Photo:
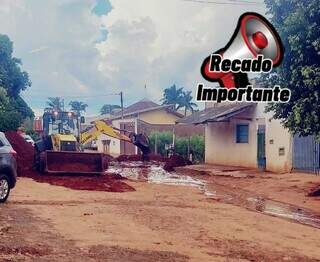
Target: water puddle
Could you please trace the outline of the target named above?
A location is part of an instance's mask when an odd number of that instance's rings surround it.
[[[174,172],[168,172],[164,170],[161,164],[155,162],[146,164],[142,162],[128,162],[124,163],[112,163],[108,169],[108,173],[116,173],[129,179],[140,181],[145,181],[151,183],[171,185],[188,186],[195,187],[202,191],[206,198],[218,200],[223,203],[232,204],[265,214],[287,219],[299,223],[320,229],[320,214],[317,215],[308,210],[276,201],[271,200],[256,196],[252,196],[249,192],[240,192],[239,188],[235,190],[221,185],[211,184],[208,186],[204,181],[185,175],[181,175]]]
[[[262,213],[293,220],[302,224],[309,225],[320,229],[320,217],[307,210],[298,207],[283,203],[267,199],[259,198],[253,198],[249,197],[251,198],[247,198],[247,201],[253,205],[253,209],[257,211]]]
[[[173,172],[169,172],[165,171],[161,165],[157,164],[145,165],[141,162],[131,162],[124,165],[116,164],[108,168],[108,173],[117,173],[129,179],[137,180],[142,181],[146,181],[150,183],[173,185],[190,186],[198,187],[200,189],[204,189],[205,184],[202,180],[194,179],[189,176],[179,175]]]

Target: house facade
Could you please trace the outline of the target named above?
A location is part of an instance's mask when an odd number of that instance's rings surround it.
[[[159,105],[147,99],[144,99],[124,109],[123,116],[121,111],[110,117],[104,119],[103,115],[100,119],[106,120],[114,127],[121,130],[127,130],[121,132],[128,135],[128,132],[143,133],[146,125],[151,126],[156,125],[160,129],[173,130],[175,122],[179,119],[183,117],[183,115],[174,111],[173,105]],[[97,141],[97,147],[98,151],[115,156],[123,154],[138,154],[138,149],[133,144],[110,137],[106,135],[101,135]]]
[[[243,103],[232,103],[214,104],[212,103],[203,110],[181,120],[177,123],[186,123],[201,124],[205,125],[205,163],[212,164],[256,168],[279,173],[290,172],[293,167],[293,137],[281,124],[279,120],[274,120],[271,114],[264,112],[265,104]]]

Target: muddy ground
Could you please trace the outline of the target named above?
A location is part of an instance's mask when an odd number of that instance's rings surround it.
[[[127,181],[136,191],[117,193],[74,190],[59,186],[36,182],[29,178],[20,178],[7,204],[0,206],[0,261],[320,261],[320,229],[296,223],[286,219],[275,217],[251,210],[239,203],[229,204],[216,197],[209,197],[196,187],[156,184],[140,181]],[[298,175],[288,177],[282,174],[281,179],[260,177],[239,178],[203,176],[200,178],[209,182],[209,187],[214,187],[214,183],[222,184],[227,191],[240,196],[245,192],[253,192],[283,201],[307,207],[315,212],[320,211],[320,202],[317,198],[310,200],[304,198],[304,190],[318,179],[305,180]]]

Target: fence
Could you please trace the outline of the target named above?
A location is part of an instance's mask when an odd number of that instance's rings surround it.
[[[304,137],[294,136],[293,141],[293,167],[295,170],[307,172],[311,172],[316,174],[320,174],[320,143],[316,140],[315,136],[308,136]]]

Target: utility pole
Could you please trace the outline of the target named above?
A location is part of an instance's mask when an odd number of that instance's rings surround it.
[[[121,118],[123,119],[124,118],[124,114],[123,101],[123,93],[121,90],[120,94],[121,106]]]

